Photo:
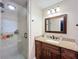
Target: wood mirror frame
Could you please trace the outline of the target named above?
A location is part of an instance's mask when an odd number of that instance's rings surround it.
[[[62,33],[66,34],[67,32],[67,14],[63,14],[63,15],[56,16],[48,18],[45,18],[45,32],[50,33]],[[63,31],[49,31],[47,30],[47,26],[46,21],[52,19],[58,18],[59,17],[63,17],[64,22],[64,26]]]

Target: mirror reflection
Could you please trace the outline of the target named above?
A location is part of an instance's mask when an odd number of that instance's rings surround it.
[[[46,32],[60,32],[65,33],[66,31],[66,15],[61,15],[59,16],[54,17],[50,18],[46,18],[45,20],[47,21],[45,22],[46,28]]]

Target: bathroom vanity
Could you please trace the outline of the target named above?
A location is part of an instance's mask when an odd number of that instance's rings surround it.
[[[43,38],[36,38],[35,41],[35,53],[36,59],[78,59],[78,53],[76,49],[77,49],[75,45],[73,45],[75,44],[70,42],[69,46],[68,44],[67,46],[63,41],[60,45],[60,43],[55,43],[51,41],[50,42],[46,40]],[[66,41],[67,45],[69,42],[67,43]],[[71,46],[72,43],[73,46]]]
[[[78,51],[77,53],[78,49],[77,51],[78,47],[77,49],[77,43],[73,40],[68,39],[64,39],[64,37],[54,37],[57,35],[54,36],[53,34],[52,36],[48,35],[42,35],[44,36],[36,37],[35,40],[35,53],[36,59],[78,59]],[[59,33],[63,34],[67,34],[67,14],[63,14],[65,15],[54,16],[54,17],[45,18],[45,33],[58,33],[59,35]]]

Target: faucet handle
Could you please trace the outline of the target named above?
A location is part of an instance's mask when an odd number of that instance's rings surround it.
[[[52,36],[49,37],[52,39]]]
[[[55,39],[55,37],[56,36],[52,35],[53,39]]]

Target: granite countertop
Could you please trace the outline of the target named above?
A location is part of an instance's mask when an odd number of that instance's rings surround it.
[[[53,42],[55,40],[48,40],[47,38],[41,37],[35,37],[35,41],[36,40],[47,43],[53,45],[54,45],[65,48],[75,51],[78,51],[78,48],[76,43],[75,42],[65,41],[61,40]]]

